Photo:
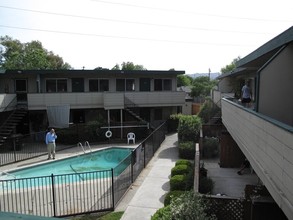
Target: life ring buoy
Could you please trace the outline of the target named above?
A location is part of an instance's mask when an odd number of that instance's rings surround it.
[[[109,138],[112,136],[112,133],[109,129],[105,134],[106,137]]]

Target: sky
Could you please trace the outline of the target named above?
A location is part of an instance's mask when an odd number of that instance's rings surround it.
[[[24,43],[34,40],[40,41],[46,49],[60,56],[75,69],[92,69],[99,67],[111,69],[117,64],[121,65],[124,62],[132,62],[136,65],[142,65],[149,70],[167,70],[171,69],[182,70],[189,74],[199,73],[218,72],[237,57],[244,57],[262,45],[292,26],[293,22],[293,0],[270,1],[264,0],[248,0],[244,1],[234,0],[179,0],[28,0],[0,0],[0,36],[7,35]]]

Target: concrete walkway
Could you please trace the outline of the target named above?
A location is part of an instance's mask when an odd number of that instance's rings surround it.
[[[114,211],[125,211],[121,219],[122,220],[132,220],[136,219],[143,220],[150,220],[152,215],[160,208],[164,206],[163,201],[164,203],[165,194],[169,191],[170,187],[169,183],[171,170],[175,165],[175,162],[179,159],[178,154],[177,142],[178,140],[177,133],[173,134],[167,135],[165,140],[145,169],[142,172],[123,198]],[[228,168],[222,168],[218,165],[219,159],[214,159],[212,160],[203,160],[208,171],[208,176],[214,180],[215,184],[213,192],[214,195],[220,194],[236,198],[244,197],[244,189],[247,184],[256,185],[259,183],[258,176],[254,173],[250,173],[250,171],[246,171],[244,175],[239,176],[237,173],[238,169]]]
[[[150,220],[152,215],[160,208],[164,206],[164,199],[165,195],[170,189],[169,181],[171,170],[175,165],[175,163],[178,159],[177,137],[177,133],[165,136],[166,138],[157,151],[152,159],[147,166],[142,172],[134,183],[132,187],[126,194],[115,210],[116,211],[125,211],[121,219],[122,220],[132,220],[136,219],[143,220]]]

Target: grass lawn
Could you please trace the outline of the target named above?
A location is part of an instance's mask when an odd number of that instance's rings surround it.
[[[72,220],[120,220],[120,219],[122,216],[124,212],[111,212],[109,213],[108,213],[102,216],[88,215],[87,215],[80,217],[76,217],[70,219]]]

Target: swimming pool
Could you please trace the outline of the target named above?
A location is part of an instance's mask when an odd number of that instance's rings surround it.
[[[129,157],[133,149],[129,148],[123,148],[113,147],[94,152],[59,160],[21,169],[7,173],[3,173],[0,177],[0,181],[5,181],[5,184],[2,183],[2,187],[6,187],[21,188],[25,188],[40,185],[46,185],[51,184],[51,178],[52,174],[56,177],[54,181],[56,184],[69,182],[70,183],[79,181],[83,181],[95,178],[108,178],[112,173],[111,169],[114,168],[114,176],[119,175],[126,167],[130,165],[130,158],[126,162],[125,159]],[[34,177],[37,179],[42,179],[42,181],[24,181]],[[94,171],[96,175],[89,175]],[[15,181],[21,179],[23,181]],[[95,172],[100,171],[102,172]]]

